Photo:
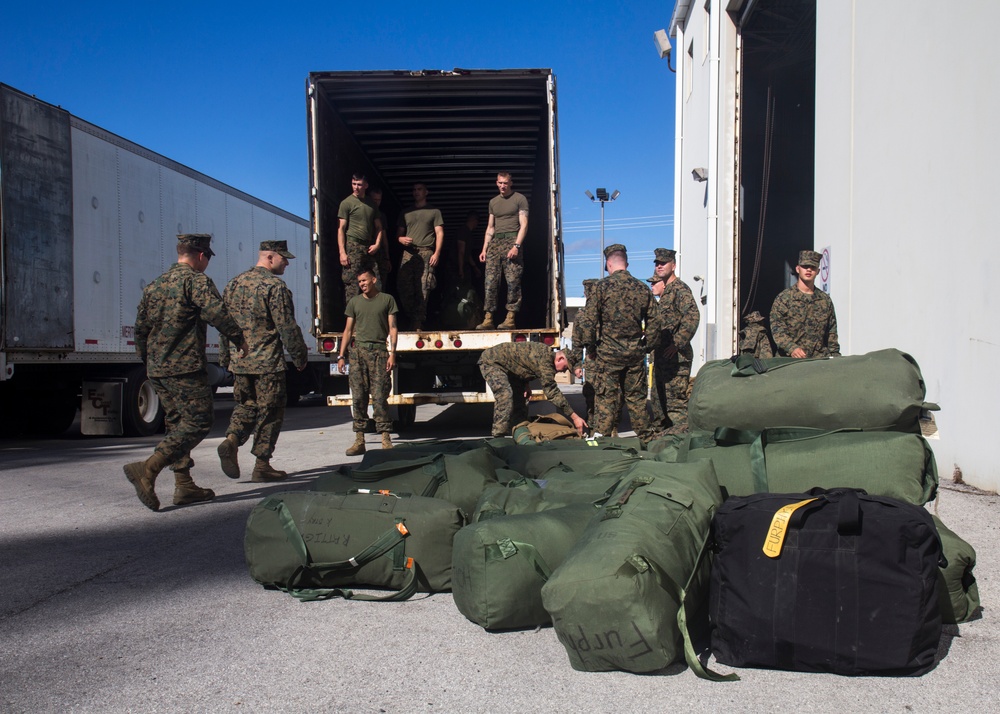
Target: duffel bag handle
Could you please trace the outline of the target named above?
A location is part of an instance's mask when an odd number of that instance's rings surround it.
[[[795,364],[800,364],[813,361],[830,359],[826,357],[820,357],[799,359],[790,357],[776,357],[763,360],[755,357],[751,354],[739,354],[729,358],[733,365],[731,377],[744,377],[762,374]]]

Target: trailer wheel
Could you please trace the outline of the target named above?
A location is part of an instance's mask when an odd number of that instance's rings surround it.
[[[164,409],[147,375],[144,367],[139,366],[127,374],[122,397],[122,418],[124,435],[132,437],[139,436],[149,436],[162,430],[164,421]]]
[[[19,416],[20,424],[14,426],[14,431],[23,431],[24,433],[49,436],[58,436],[67,430],[75,419],[79,403],[78,396],[70,392],[53,391],[35,395],[25,405]]]
[[[396,406],[397,412],[397,426],[400,428],[408,428],[414,425],[415,421],[417,404],[401,404]]]

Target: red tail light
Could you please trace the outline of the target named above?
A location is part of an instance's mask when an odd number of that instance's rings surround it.
[[[322,341],[322,345],[323,351],[328,352],[332,352],[335,347],[335,343],[333,339],[327,338]]]

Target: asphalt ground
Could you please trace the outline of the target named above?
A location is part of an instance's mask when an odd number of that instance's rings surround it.
[[[741,682],[717,683],[700,680],[682,664],[653,675],[574,672],[552,629],[489,634],[460,615],[449,594],[421,595],[405,603],[301,602],[279,592],[266,590],[249,578],[243,556],[244,525],[251,509],[267,493],[308,487],[317,474],[351,460],[342,454],[353,440],[348,410],[319,403],[289,410],[273,464],[291,473],[285,484],[255,484],[248,480],[252,459],[247,445],[240,452],[244,478],[234,482],[222,474],[216,454],[233,402],[218,400],[214,431],[195,451],[194,480],[218,493],[214,502],[173,508],[169,472],[157,484],[163,508],[156,514],[140,505],[121,465],[148,456],[157,439],[90,438],[72,434],[45,440],[0,440],[0,712],[247,712],[270,711],[367,712],[646,712],[659,711],[740,712],[891,712],[996,711],[1000,677],[999,628],[992,612],[992,591],[1000,570],[1000,507],[997,496],[946,483],[930,508],[978,550],[976,574],[985,609],[975,622],[945,628],[936,667],[922,677],[847,677],[749,669],[739,670]],[[488,436],[491,405],[420,406],[416,423],[396,440]],[[378,448],[377,435],[368,434],[368,445]],[[716,671],[734,671],[711,661]]]

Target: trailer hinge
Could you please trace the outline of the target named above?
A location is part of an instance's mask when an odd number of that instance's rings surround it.
[[[317,232],[312,233],[312,240],[315,244],[319,242],[319,236]]]
[[[313,198],[317,197],[318,193],[318,190],[316,186],[312,186],[310,190],[310,194]]]

